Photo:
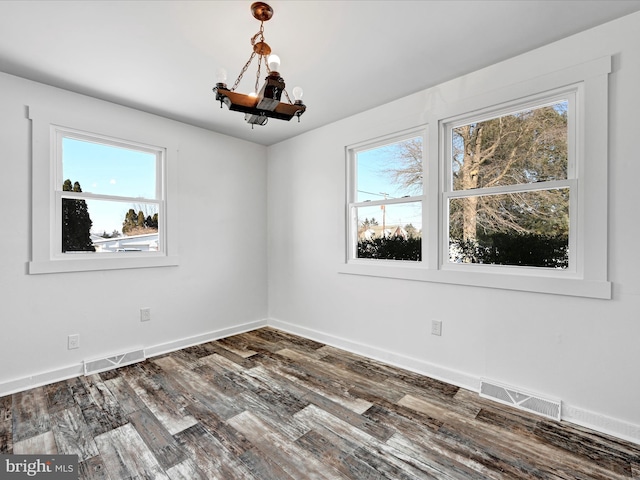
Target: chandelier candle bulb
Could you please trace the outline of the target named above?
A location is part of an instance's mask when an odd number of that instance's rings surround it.
[[[303,93],[303,89],[299,86],[297,86],[293,88],[292,93],[296,104],[301,103],[302,103]]]
[[[219,86],[226,88],[227,74],[227,70],[221,67],[216,70],[216,85]]]
[[[279,56],[275,54],[273,54],[268,57],[268,61],[269,69],[273,72],[279,72],[281,61]]]

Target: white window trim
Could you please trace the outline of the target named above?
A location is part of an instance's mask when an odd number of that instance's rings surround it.
[[[408,262],[371,262],[367,264],[349,259],[339,269],[340,273],[520,291],[607,299],[611,298],[611,283],[607,280],[608,227],[608,76],[611,71],[611,57],[607,56],[558,71],[552,72],[493,91],[464,99],[454,103],[437,105],[430,111],[425,112],[428,138],[437,140],[425,144],[427,159],[424,178],[423,229],[423,258],[419,265],[407,265]],[[562,89],[570,89],[577,84],[579,93],[576,103],[576,130],[581,133],[576,144],[576,173],[580,183],[572,187],[577,225],[573,229],[577,240],[574,251],[577,268],[573,271],[561,272],[549,269],[477,265],[444,265],[442,202],[444,201],[444,160],[445,156],[444,125],[455,118],[489,110],[499,105],[516,104],[534,96],[546,96]]]
[[[28,274],[43,274],[90,271],[172,266],[178,265],[176,234],[171,221],[174,217],[177,181],[175,170],[178,148],[167,145],[166,139],[154,138],[150,135],[136,134],[136,140],[126,139],[120,126],[112,127],[109,122],[100,120],[100,115],[96,114],[91,118],[85,115],[59,111],[51,111],[45,108],[29,107],[28,114],[32,127],[32,241],[31,260],[28,264]],[[75,133],[75,138],[81,138],[84,133],[92,140],[103,138],[115,143],[119,141],[126,146],[139,146],[144,149],[156,144],[164,146],[151,148],[153,152],[164,151],[164,157],[157,167],[162,175],[156,178],[164,184],[158,186],[163,195],[158,201],[163,203],[162,213],[164,222],[163,237],[160,241],[165,246],[160,252],[129,252],[125,255],[95,253],[61,254],[61,236],[60,213],[57,204],[60,195],[58,185],[60,162],[57,136],[63,132]]]

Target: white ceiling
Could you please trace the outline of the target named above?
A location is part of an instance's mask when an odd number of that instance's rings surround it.
[[[329,1],[273,0],[274,17],[265,24],[265,39],[282,59],[281,71],[290,92],[295,85],[303,86],[308,109],[299,123],[272,120],[265,126],[253,129],[243,121],[243,114],[220,109],[212,91],[217,67],[226,67],[231,85],[251,53],[250,38],[259,30],[259,23],[250,13],[251,0],[213,1],[5,1],[0,1],[0,71],[129,106],[265,145],[272,144],[497,62],[630,13],[640,10],[640,0],[561,0]],[[248,93],[253,90],[255,71],[252,65],[237,91]]]

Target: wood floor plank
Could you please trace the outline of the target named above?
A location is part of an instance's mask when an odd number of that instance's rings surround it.
[[[317,389],[314,385],[306,384],[302,382],[296,377],[290,378],[274,371],[261,367],[255,367],[245,372],[245,376],[253,378],[260,385],[264,385],[264,389],[270,389],[280,395],[297,400],[296,407],[303,408],[316,399],[316,403],[322,403],[319,399],[319,397],[332,402],[358,414],[366,411],[372,404],[365,400],[351,395],[347,392],[343,395],[323,395],[321,390]]]
[[[15,443],[40,434],[46,433],[50,428],[50,419],[44,391],[42,387],[38,387],[27,391],[14,394],[12,400],[12,416],[13,442]]]
[[[457,402],[455,403],[451,402],[445,403],[433,401],[425,397],[421,398],[408,394],[397,402],[397,404],[421,412],[431,417],[442,421],[446,421],[452,419],[466,418],[473,419],[477,416],[481,409],[477,405],[473,405]]]
[[[414,436],[410,439],[400,434],[396,434],[386,443],[391,447],[404,454],[404,458],[413,459],[420,459],[420,465],[415,466],[428,475],[438,479],[458,480],[463,479],[477,480],[488,479],[501,479],[504,475],[492,471],[481,463],[475,462],[465,457],[448,455],[430,441],[434,436],[422,436],[417,440]]]
[[[12,410],[12,395],[7,395],[0,398],[0,454],[11,454],[13,451],[13,433]]]
[[[198,423],[194,418],[184,413],[184,408],[187,403],[182,395],[174,389],[170,382],[157,371],[150,366],[151,362],[147,362],[146,367],[137,369],[133,368],[123,372],[124,377],[137,395],[161,422],[170,433],[174,434]],[[152,375],[145,374],[144,368],[153,370]],[[156,368],[161,372],[160,366]]]
[[[13,454],[58,454],[58,451],[54,435],[52,431],[49,431],[42,434],[31,437],[14,444],[13,449]]]
[[[80,461],[78,465],[78,475],[80,479],[87,480],[117,480],[111,477],[107,471],[101,456],[98,455],[90,458],[84,461]]]
[[[12,418],[12,395],[0,396],[0,422],[4,422],[8,421],[10,422]]]
[[[128,417],[131,423],[161,465],[165,470],[170,468],[185,460],[187,457],[173,437],[164,427],[161,423],[147,408],[131,413]]]
[[[169,478],[135,429],[130,423],[95,437],[95,441],[109,476],[113,479],[142,479],[169,480]]]
[[[574,455],[583,457],[617,473],[624,476],[631,476],[631,462],[638,460],[637,453],[629,450],[610,447],[614,440],[593,432],[586,432],[578,427],[558,429],[555,424],[549,421],[542,420],[537,423],[534,434],[545,442],[561,448]]]
[[[348,478],[367,479],[381,479],[386,478],[366,463],[354,457],[353,453],[360,446],[356,443],[352,442],[340,437],[329,430],[320,426],[316,426],[315,430],[311,430],[296,441],[304,450],[309,452],[321,461],[324,465],[330,465]]]
[[[243,453],[240,458],[241,460],[253,474],[256,480],[297,480],[289,474],[269,456],[265,456],[257,448],[253,448]]]
[[[201,472],[205,475],[207,479],[232,480],[253,480],[253,476],[245,464],[213,436],[201,424],[197,424],[175,435],[176,439]]]
[[[82,412],[87,424],[91,430],[91,433],[94,437],[128,423],[127,416],[121,408],[119,403],[114,395],[103,382],[101,377],[97,375],[94,375],[83,378],[85,388],[88,393]]]
[[[104,383],[114,397],[118,404],[120,409],[125,416],[146,407],[143,401],[139,398],[135,392],[122,376],[114,376],[109,379],[104,381]]]
[[[229,337],[218,340],[216,343],[223,348],[244,358],[248,358],[254,355],[258,354],[258,352],[252,349],[250,340],[245,337],[241,335],[236,335]]]
[[[165,471],[171,480],[209,480],[208,476],[196,465],[194,461],[189,458]]]
[[[262,363],[266,368],[289,380],[294,382],[308,390],[328,398],[335,402],[344,406],[358,413],[369,408],[370,404],[352,396],[348,393],[349,385],[347,381],[337,382],[335,379],[316,368],[310,368],[306,365],[299,365],[294,361],[278,354],[272,357],[263,359]]]
[[[261,329],[255,330],[250,333],[258,337],[269,341],[272,343],[282,345],[286,348],[288,346],[295,346],[302,350],[311,351],[324,347],[324,344],[316,341],[298,336],[273,328],[266,327]]]
[[[49,413],[59,412],[76,404],[74,396],[67,382],[59,382],[43,387],[44,389]]]
[[[342,393],[346,392],[351,388],[361,388],[370,391],[375,391],[378,395],[391,401],[395,401],[402,397],[401,390],[395,386],[387,386],[386,381],[379,382],[357,372],[353,369],[346,369],[339,365],[335,364],[332,365],[324,363],[324,359],[320,360],[305,357],[303,354],[289,349],[284,349],[275,353],[287,358],[297,367],[313,379],[322,381],[322,385],[323,391],[334,391],[337,393]]]
[[[13,454],[13,428],[11,420],[4,420],[0,422],[0,455]]]
[[[310,454],[288,439],[272,431],[260,418],[249,412],[244,412],[229,420],[228,423],[243,434],[259,450],[265,455],[270,457],[284,470],[295,479],[344,479],[343,475],[330,466],[325,466]]]
[[[84,461],[99,454],[92,433],[92,429],[87,425],[81,409],[78,405],[74,405],[73,407],[51,414],[52,429],[59,454],[78,455],[78,461]]]
[[[246,452],[254,447],[253,444],[238,431],[234,429],[221,418],[204,405],[199,403],[195,403],[188,407],[189,411],[210,434],[227,450],[233,453],[233,455],[240,457]]]
[[[206,378],[197,372],[188,368],[181,359],[167,357],[157,360],[157,364],[166,372],[167,380],[173,384],[175,389],[183,393],[185,397],[190,399],[189,405],[198,404],[206,405],[209,410],[219,416],[225,418],[229,418],[236,415],[242,411],[242,408],[237,405],[233,396],[228,395],[228,392],[223,392],[211,387]],[[193,422],[191,426],[197,422]]]

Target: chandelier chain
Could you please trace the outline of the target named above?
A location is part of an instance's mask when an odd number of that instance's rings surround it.
[[[234,84],[232,88],[231,87],[231,91],[235,91],[235,90],[238,86],[244,74],[247,70],[256,54],[257,53],[253,52],[241,71]]]
[[[258,66],[256,74],[255,86],[254,91],[257,94],[259,90],[260,75],[261,71],[261,67],[262,61],[264,57],[263,55],[260,55],[258,62]]]
[[[253,60],[256,55],[255,49],[251,55],[249,59],[244,66],[230,91],[235,91],[243,77]],[[264,42],[264,22],[261,22],[260,28],[258,32],[251,38],[251,45],[255,46],[257,38],[260,37],[260,42]],[[260,62],[258,68],[258,75],[259,77]],[[257,93],[258,80],[256,83],[256,91]],[[263,58],[261,54],[260,59]]]

